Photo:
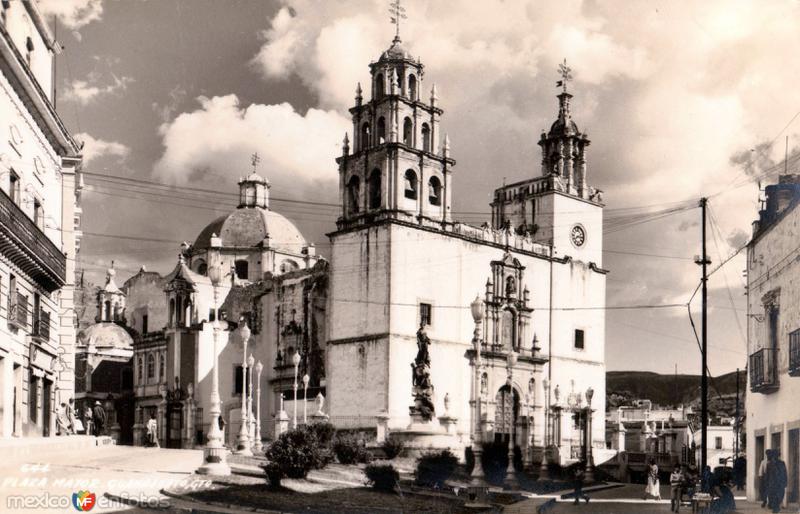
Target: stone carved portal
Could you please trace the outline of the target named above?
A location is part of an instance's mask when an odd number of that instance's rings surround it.
[[[495,428],[494,432],[495,442],[508,444],[509,441],[515,441],[517,419],[518,421],[520,403],[518,393],[509,386],[505,385],[498,390],[495,399]]]

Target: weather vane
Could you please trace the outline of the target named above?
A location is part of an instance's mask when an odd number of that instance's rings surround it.
[[[559,73],[563,79],[557,82],[557,87],[563,87],[563,92],[566,93],[567,91],[567,83],[573,79],[571,72],[571,68],[567,64],[566,58],[563,63],[559,64]]]
[[[251,163],[253,167],[253,172],[256,172],[256,169],[258,164],[261,160],[257,152],[255,152],[251,157]]]
[[[405,8],[401,4],[401,0],[393,0],[390,4],[389,12],[391,15],[391,23],[396,25],[396,34],[395,39],[399,40],[400,24],[400,19],[406,19]]]

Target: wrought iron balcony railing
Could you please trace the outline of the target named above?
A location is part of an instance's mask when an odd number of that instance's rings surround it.
[[[31,335],[42,342],[49,341],[50,337],[50,314],[46,311],[42,309],[38,314],[34,313],[33,330]]]
[[[49,291],[54,291],[64,285],[66,276],[66,258],[64,254],[44,233],[36,224],[4,191],[0,190],[0,250],[3,254],[32,278],[43,288]]]
[[[800,376],[800,330],[796,330],[789,334],[789,376]]]
[[[28,321],[28,297],[15,291],[9,294],[8,317],[9,324],[17,328],[17,329],[26,330]]]
[[[774,348],[762,348],[750,355],[750,379],[751,391],[762,393],[771,393],[778,389],[779,385],[777,370],[777,350]]]

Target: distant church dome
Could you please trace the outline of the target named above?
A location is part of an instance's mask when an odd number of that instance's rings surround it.
[[[253,247],[261,244],[264,239],[269,237],[271,247],[297,253],[308,244],[303,236],[293,223],[279,213],[258,207],[237,209],[225,216],[216,219],[203,229],[193,245],[195,250],[205,250],[209,248],[212,235],[216,233],[221,240],[223,247]]]
[[[87,346],[94,346],[98,351],[119,349],[120,350],[132,350],[133,346],[133,340],[130,334],[124,328],[117,324],[112,322],[102,322],[89,326],[78,334],[79,342]]]
[[[412,55],[405,48],[402,44],[402,42],[398,36],[393,41],[392,45],[382,54],[380,59],[381,61],[390,60],[401,60],[405,59],[409,60],[413,60]]]
[[[553,136],[562,135],[575,135],[579,134],[578,128],[575,122],[570,119],[566,123],[561,119],[557,119],[551,126],[549,133],[549,135]]]

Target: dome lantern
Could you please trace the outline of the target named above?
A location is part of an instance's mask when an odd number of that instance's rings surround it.
[[[258,207],[264,209],[269,209],[269,191],[270,185],[268,181],[256,172],[257,165],[260,161],[259,155],[255,152],[251,158],[253,169],[251,174],[245,178],[241,178],[238,183],[240,190],[240,197],[239,208],[253,208]]]

